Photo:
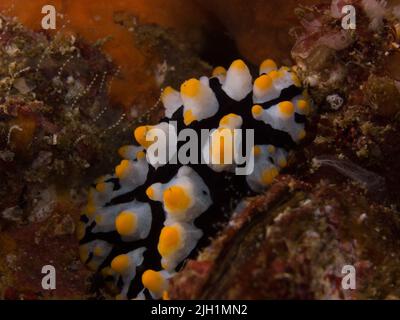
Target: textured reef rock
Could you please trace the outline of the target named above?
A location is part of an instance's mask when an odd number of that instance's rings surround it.
[[[292,55],[298,65],[298,72],[302,73],[304,81],[315,90],[315,96],[321,103],[330,94],[335,93],[349,99],[353,98],[357,88],[362,90],[364,82],[372,75],[383,77],[389,70],[388,65],[395,63],[398,49],[398,30],[399,6],[390,6],[376,0],[350,1],[333,0],[330,4],[299,8],[297,11],[302,27],[294,28],[293,32],[296,36],[296,42],[292,50]],[[347,4],[353,4],[356,10],[356,29],[344,30],[341,25],[342,7]],[[384,105],[382,113],[391,114]],[[392,95],[395,101],[396,95]]]
[[[266,194],[249,200],[240,207],[229,224],[197,260],[188,262],[184,270],[173,281],[173,288],[170,293],[170,298],[189,299],[329,299],[398,298],[400,293],[399,288],[400,241],[399,236],[400,220],[398,212],[370,202],[365,196],[363,190],[346,183],[332,185],[328,180],[310,184],[302,182],[287,176],[281,178]],[[343,265],[354,265],[357,272],[357,290],[341,290],[342,270]]]
[[[263,196],[247,200],[236,211],[229,224],[212,243],[196,260],[190,260],[174,281],[170,294],[172,299],[214,298],[221,299],[245,298],[250,299],[322,299],[326,298],[353,299],[371,298],[378,299],[398,299],[399,265],[399,167],[399,89],[397,61],[399,45],[398,34],[398,11],[395,7],[374,1],[333,1],[332,4],[300,8],[297,12],[303,26],[297,30],[297,42],[292,51],[298,70],[320,107],[319,118],[312,141],[291,159],[287,177],[280,178]],[[337,19],[342,5],[351,3],[357,7],[357,30],[344,31]],[[342,266],[352,264],[357,272],[357,290],[342,290]]]
[[[345,2],[333,1],[330,7],[316,8],[307,15],[302,15],[302,23],[305,27],[292,52],[299,71],[321,109],[320,120],[316,129],[316,136],[312,145],[307,149],[301,162],[313,163],[315,159],[325,159],[324,163],[333,168],[339,167],[339,171],[362,184],[380,200],[399,205],[398,199],[400,171],[398,158],[399,150],[398,136],[399,128],[399,75],[395,68],[387,67],[398,62],[399,52],[399,6],[385,6],[375,1],[354,1],[357,11],[357,29],[345,31],[335,22],[335,14]],[[357,170],[354,165],[349,167],[344,161],[331,163],[327,157],[348,161],[364,169]],[[368,170],[376,174],[369,174],[362,170]],[[344,42],[338,43],[337,38],[342,38]],[[309,29],[311,23],[314,27]]]
[[[85,285],[78,276],[84,272],[77,261],[77,246],[74,239],[75,223],[86,185],[102,165],[108,166],[115,160],[109,151],[116,142],[126,140],[127,132],[113,125],[124,112],[121,108],[109,106],[108,88],[116,68],[98,49],[73,36],[62,34],[51,37],[45,34],[28,31],[12,19],[0,15],[0,229],[0,271],[0,292],[6,297],[34,297],[41,289],[41,267],[47,264],[54,264],[57,269],[66,271],[59,278],[59,289],[57,293],[62,297],[73,297],[76,291],[83,292]],[[127,121],[121,119],[120,124],[128,128]],[[22,292],[13,292],[13,286]]]

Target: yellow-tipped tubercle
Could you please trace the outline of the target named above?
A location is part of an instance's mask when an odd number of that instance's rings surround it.
[[[128,175],[130,167],[130,161],[128,160],[122,160],[120,164],[115,168],[115,173],[118,178],[121,179],[125,178]]]
[[[147,149],[153,142],[154,141],[151,141],[147,140],[147,136],[148,132],[152,129],[152,126],[147,125],[145,126],[141,126],[136,128],[134,132],[134,136],[137,142],[143,147]]]
[[[238,59],[234,61],[233,62],[230,67],[231,68],[238,70],[244,71],[247,67],[244,61],[240,59]]]
[[[186,126],[190,125],[193,122],[197,120],[197,119],[193,114],[191,110],[187,110],[184,114],[184,122]]]
[[[164,191],[163,196],[164,204],[167,209],[168,210],[172,213],[178,213],[186,211],[189,207],[191,203],[191,201],[190,196],[189,196],[184,188],[180,186],[171,186]]]
[[[226,75],[226,71],[227,72],[225,68],[221,66],[219,66],[215,68],[214,69],[212,73],[212,76]]]
[[[273,181],[278,174],[278,170],[274,167],[273,168],[267,169],[263,171],[262,176],[262,181],[264,185],[268,185],[272,184]]]
[[[267,69],[271,69],[273,70],[277,69],[277,65],[276,64],[273,60],[269,59],[267,59],[263,61],[260,66],[260,71]]]
[[[117,256],[112,260],[111,264],[111,268],[116,272],[121,274],[125,272],[128,269],[129,265],[129,258],[127,255],[123,254],[118,256]]]
[[[165,257],[169,256],[177,250],[179,249],[181,242],[181,237],[180,232],[178,228],[174,226],[166,226],[161,230],[159,242],[158,246],[158,250],[161,255],[161,256]]]
[[[115,221],[115,223],[116,229],[119,234],[123,236],[127,236],[135,232],[135,231],[137,227],[137,216],[134,212],[128,211],[122,211],[117,217]]]
[[[201,82],[197,79],[192,78],[184,82],[181,86],[181,94],[186,96],[189,97],[193,98],[198,96],[200,92],[201,88]]]
[[[278,107],[280,112],[284,115],[288,117],[288,116],[292,116],[294,113],[294,105],[289,101],[285,101],[280,103],[279,103]]]
[[[254,84],[256,88],[262,91],[265,91],[271,88],[272,86],[272,78],[269,76],[264,74],[256,79]]]
[[[253,116],[258,116],[262,115],[262,114],[264,110],[262,107],[263,106],[258,105],[254,105],[252,108],[252,112]]]
[[[161,273],[153,270],[148,270],[144,272],[142,276],[142,280],[143,286],[151,292],[160,294],[163,292],[164,284],[165,280]]]

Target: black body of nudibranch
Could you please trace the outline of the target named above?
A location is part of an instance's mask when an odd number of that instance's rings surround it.
[[[258,78],[254,82],[249,70],[243,60],[235,60],[227,70],[221,67],[215,68],[211,78],[191,79],[183,83],[179,92],[169,87],[164,89],[161,98],[165,108],[165,117],[158,125],[137,127],[134,132],[136,145],[122,147],[119,152],[123,159],[113,174],[100,178],[90,190],[88,203],[82,215],[78,233],[81,259],[92,269],[101,273],[106,281],[119,290],[118,298],[149,298],[158,299],[167,297],[169,279],[177,272],[184,261],[198,251],[228,218],[234,207],[244,196],[259,192],[270,185],[281,169],[286,167],[288,151],[304,138],[306,119],[312,108],[311,102],[294,71],[286,67],[278,68],[272,60],[262,62]],[[147,150],[151,144],[148,140],[152,127],[167,131],[172,121],[177,122],[177,131],[190,127],[200,134],[201,129],[247,129],[254,129],[254,170],[248,176],[236,175],[233,171],[235,164],[224,164],[223,159],[217,164],[179,164],[152,165]],[[199,152],[206,148],[211,156],[220,153],[223,149],[200,145]]]

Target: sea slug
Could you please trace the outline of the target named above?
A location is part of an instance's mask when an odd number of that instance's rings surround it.
[[[209,239],[227,219],[237,203],[245,196],[260,192],[271,184],[281,169],[286,168],[288,154],[306,135],[307,116],[313,109],[312,102],[293,69],[285,67],[278,68],[274,60],[264,60],[259,69],[259,75],[254,81],[248,66],[241,60],[235,60],[228,69],[217,67],[210,78],[191,79],[183,83],[179,92],[169,87],[163,90],[161,100],[165,108],[165,117],[156,125],[141,126],[134,130],[135,144],[121,147],[119,153],[123,159],[112,174],[100,178],[90,189],[88,203],[83,212],[78,230],[81,260],[90,268],[102,274],[106,282],[118,292],[117,299],[168,298],[168,283],[187,258],[195,254]],[[207,143],[199,144],[197,152],[218,160],[209,163],[182,163],[179,157],[178,161],[171,161],[175,153],[168,154],[167,164],[156,163],[149,152],[152,142],[153,129],[166,133],[174,129],[176,134],[187,128],[194,130],[200,136],[203,129],[212,129]],[[247,175],[236,175],[237,163],[226,161],[225,156],[237,152],[234,146],[236,140],[216,136],[223,128],[237,135],[236,129],[241,129],[240,134],[243,142],[247,130],[254,130],[254,144],[250,154],[254,161],[252,169]],[[184,145],[183,141],[174,141],[178,148]],[[221,142],[214,144],[215,137]]]

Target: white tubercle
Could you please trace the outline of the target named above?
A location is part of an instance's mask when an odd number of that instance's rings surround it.
[[[120,189],[113,192],[112,196],[114,197],[127,192],[132,191],[145,182],[146,180],[149,169],[149,165],[144,156],[142,156],[135,161],[129,160],[122,160],[120,164],[115,168],[115,176],[119,179]]]
[[[231,98],[237,101],[241,101],[243,99],[251,92],[252,88],[252,77],[248,68],[245,63],[241,60],[235,60],[229,68],[227,72],[225,81],[222,87],[225,93]]]
[[[149,141],[155,141],[150,143],[147,149],[146,158],[149,164],[156,168],[163,166],[170,162],[175,155],[177,151],[177,128],[173,125],[166,122],[162,122],[157,125],[151,126],[148,131],[145,138]]]
[[[304,124],[295,122],[295,108],[292,102],[288,101],[284,101],[280,103],[269,108],[265,110],[259,105],[253,106],[252,111],[253,117],[258,120],[262,121],[267,124],[271,125],[272,128],[283,131],[287,132],[295,142],[298,142],[304,138],[305,136]]]
[[[183,101],[182,100],[179,92],[171,87],[166,87],[162,92],[161,96],[161,100],[164,106],[165,110],[165,115],[167,118],[171,118],[176,111],[183,105]]]
[[[292,99],[292,102],[295,107],[295,112],[302,115],[308,116],[313,111],[313,107],[310,100],[308,96],[304,94],[302,94],[297,96]]]
[[[194,170],[187,166],[183,166],[178,171],[177,175],[166,184],[156,183],[149,187],[146,191],[146,193],[151,200],[162,202],[164,210],[166,213],[166,223],[178,221],[183,222],[191,222],[201,214],[207,210],[212,203],[209,189],[202,179]]]
[[[91,258],[88,264],[88,267],[93,270],[97,270],[100,265],[102,264],[112,250],[112,245],[106,241],[100,240],[94,240],[80,246],[79,249],[80,257],[82,261],[87,261],[91,256]]]
[[[144,259],[143,254],[146,250],[145,246],[140,248],[136,249],[127,253],[119,255],[114,258],[111,263],[111,269],[115,272],[121,277],[123,282],[123,286],[121,291],[117,298],[118,299],[126,299],[131,282],[135,278],[136,274],[136,268],[142,264]]]
[[[278,70],[272,68],[266,69],[265,67],[265,71],[271,69],[268,73],[263,73],[260,77],[255,80],[253,88],[253,102],[257,104],[267,102],[279,98],[283,90],[288,88],[294,85],[296,86],[300,86],[300,82],[297,76],[294,72],[290,72],[287,68],[282,68]]]
[[[209,167],[218,172],[226,171],[231,172],[233,171],[236,165],[235,161],[237,154],[241,149],[241,134],[236,129],[242,128],[243,118],[235,114],[228,114],[221,119],[218,128],[211,133],[209,138],[205,144],[202,151],[203,157],[206,161]]]
[[[142,282],[144,286],[149,292],[153,299],[158,299],[162,298],[164,294],[168,289],[169,285],[169,281],[174,275],[174,273],[171,273],[165,270],[158,271],[150,270],[146,270],[142,276]]]
[[[184,82],[181,87],[181,97],[183,101],[184,109],[183,115],[185,125],[190,125],[194,121],[200,121],[206,119],[215,115],[218,111],[219,105],[215,94],[208,84],[204,84],[204,78],[203,81],[195,79],[191,79]]]
[[[126,145],[121,147],[118,149],[118,152],[121,157],[121,158],[129,160],[137,160],[138,155],[139,153],[144,151],[144,148],[141,146],[130,145]]]
[[[226,76],[227,72],[225,68],[221,66],[214,68],[213,72],[212,73],[212,77],[217,77],[221,85],[222,84],[225,82],[226,78]]]
[[[209,78],[206,76],[201,76],[199,79],[200,82],[206,86],[210,87],[209,86],[210,84],[209,82]]]
[[[277,67],[276,63],[272,60],[271,59],[267,59],[262,62],[259,69],[259,73],[260,75],[265,74],[267,74],[272,71],[277,70]]]
[[[287,67],[283,67],[276,71],[272,71],[267,74],[273,79],[274,86],[277,90],[282,91],[294,85],[300,88],[301,84],[301,83],[295,72],[290,71]]]
[[[130,202],[100,208],[96,213],[94,220],[96,224],[93,228],[92,232],[95,233],[118,231],[123,239],[128,241],[129,237],[135,238],[136,240],[145,238],[150,230],[152,219],[150,207],[148,204],[134,200]],[[121,225],[117,226],[117,217],[122,213],[134,213],[134,217],[130,216],[130,217],[123,216],[119,222],[123,221],[130,224],[128,226],[122,227]],[[132,232],[128,232],[130,228]]]
[[[116,231],[120,234],[123,241],[133,241],[145,239],[149,234],[151,228],[152,220],[152,215],[150,205],[147,203],[145,203],[134,200],[135,201],[130,202],[130,206],[123,211],[120,212],[115,219],[115,227]]]
[[[87,216],[88,220],[84,225],[90,225],[93,221],[97,212],[101,208],[112,199],[114,186],[113,182],[107,182],[107,180],[113,178],[113,176],[107,176],[98,179],[95,187],[90,189],[88,195],[88,202],[86,206],[82,212]]]
[[[263,103],[269,101],[270,101],[279,97],[281,93],[281,91],[275,86],[274,81],[269,75],[263,74],[255,80],[253,87],[253,102],[257,104],[258,103]]]
[[[161,261],[162,267],[169,272],[173,272],[178,265],[185,259],[196,246],[199,240],[202,236],[203,232],[192,224],[181,222],[177,222],[165,226],[161,231],[158,246],[158,250],[162,258]]]
[[[246,176],[246,180],[251,189],[256,192],[260,192],[270,185],[278,174],[281,168],[285,167],[287,162],[286,159],[286,151],[282,149],[274,147],[273,145],[256,145],[253,150],[254,160],[254,170],[250,175]]]

